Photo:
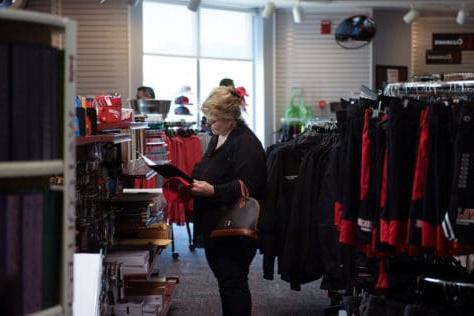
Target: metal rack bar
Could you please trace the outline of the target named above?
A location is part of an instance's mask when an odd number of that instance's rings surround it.
[[[452,285],[465,288],[469,288],[474,289],[474,284],[472,283],[461,282],[444,280],[433,278],[428,277],[424,277],[423,280],[427,282],[439,284],[445,286],[450,286]]]
[[[443,93],[447,92],[450,93],[474,93],[474,80],[468,80],[464,81],[437,81],[417,82],[395,83],[391,83],[386,85],[384,89],[384,95],[389,96],[395,96],[411,94],[416,93],[431,93],[436,94],[440,92]]]

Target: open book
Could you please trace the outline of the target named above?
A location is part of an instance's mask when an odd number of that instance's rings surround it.
[[[145,156],[141,154],[140,155],[140,156],[144,161],[147,165],[149,167],[165,178],[177,177],[181,177],[184,180],[190,184],[192,184],[193,180],[190,176],[185,173],[185,172],[173,165],[168,163],[160,164],[156,163]]]

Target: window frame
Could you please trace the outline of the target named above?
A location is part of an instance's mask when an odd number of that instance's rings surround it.
[[[200,107],[206,96],[201,95],[201,59],[213,60],[234,61],[244,61],[251,62],[252,66],[252,91],[254,91],[253,95],[249,96],[252,105],[249,109],[251,112],[251,128],[256,131],[257,120],[256,115],[256,68],[256,23],[255,18],[257,14],[257,10],[253,9],[238,8],[222,6],[218,6],[205,4],[201,4],[198,10],[195,14],[197,14],[194,25],[196,45],[196,55],[172,54],[145,52],[143,45],[141,51],[142,59],[141,66],[144,66],[143,62],[144,56],[176,57],[179,58],[195,58],[196,60],[196,99],[197,106]],[[201,16],[200,12],[201,8],[248,13],[251,17],[251,59],[241,58],[217,57],[206,57],[201,55],[201,33],[200,29],[201,23]],[[144,2],[151,2],[181,6],[186,6],[187,2],[168,0],[144,0]],[[201,120],[201,112],[199,108],[197,111],[197,125]],[[142,28],[142,40],[146,31]],[[143,81],[143,71],[141,80]]]

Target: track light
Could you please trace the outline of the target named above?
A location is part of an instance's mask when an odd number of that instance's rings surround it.
[[[267,18],[271,17],[276,7],[273,1],[268,1],[265,6],[262,13],[262,17],[267,19]]]
[[[190,11],[196,12],[198,10],[201,0],[190,0],[187,7]]]
[[[296,5],[293,7],[293,11],[292,9],[294,23],[298,24],[302,22],[303,20],[303,12],[302,8],[300,4],[300,1],[298,1]]]
[[[467,10],[464,7],[458,11],[456,19],[456,22],[461,25],[464,24],[469,16],[469,11]]]
[[[406,13],[403,17],[404,22],[408,24],[409,24],[415,21],[416,19],[420,14],[420,12],[412,7],[411,7],[410,11]]]

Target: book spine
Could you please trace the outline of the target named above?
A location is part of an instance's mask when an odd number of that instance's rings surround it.
[[[10,98],[10,45],[1,43],[0,46],[0,112],[0,161],[7,161],[11,159],[10,154],[10,127],[10,113],[11,109]]]
[[[39,193],[25,194],[22,198],[22,246],[21,250],[22,254],[22,280],[23,314],[36,312],[42,308],[42,243],[43,227],[42,222],[43,196]]]
[[[12,45],[12,71],[11,108],[12,112],[11,116],[12,150],[12,160],[29,160],[28,153],[29,139],[28,134],[31,132],[28,128],[28,105],[29,100],[28,96],[30,92],[28,83],[29,67],[31,63],[30,56],[28,52],[29,46],[22,44],[16,43]]]

